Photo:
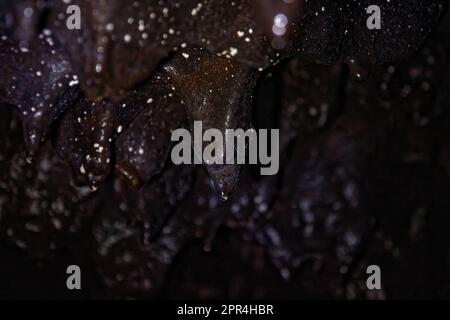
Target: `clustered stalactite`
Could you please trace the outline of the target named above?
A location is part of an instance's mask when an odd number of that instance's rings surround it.
[[[448,43],[444,17],[445,1],[433,0],[379,1],[383,11],[383,29],[370,31],[366,26],[368,0],[326,1],[237,0],[171,1],[0,0],[0,133],[0,232],[6,240],[42,259],[64,247],[71,247],[79,234],[87,234],[80,243],[88,249],[102,279],[119,296],[157,296],[173,287],[176,276],[186,283],[174,296],[217,297],[259,297],[243,284],[262,284],[233,267],[224,274],[241,286],[225,293],[181,271],[175,260],[186,261],[191,255],[206,270],[224,249],[222,229],[233,230],[229,243],[241,263],[278,285],[276,274],[300,293],[339,298],[372,297],[362,286],[365,263],[378,258],[392,265],[425,252],[423,237],[432,237],[418,223],[427,212],[432,218],[429,225],[449,225],[440,211],[450,207],[444,197],[431,198],[430,192],[439,185],[439,195],[449,191],[448,132]],[[272,177],[259,177],[252,166],[233,165],[175,166],[169,161],[171,132],[177,128],[191,129],[199,119],[207,129],[281,128],[281,173]],[[79,5],[82,15],[81,30],[68,30],[65,11],[69,4]],[[289,21],[283,34],[274,34],[272,23],[279,12]],[[429,183],[430,189],[413,179],[411,171]],[[210,260],[196,251],[197,247],[213,256]],[[393,267],[389,280],[403,267]],[[403,225],[402,213],[411,225]],[[409,240],[416,245],[405,247]]]

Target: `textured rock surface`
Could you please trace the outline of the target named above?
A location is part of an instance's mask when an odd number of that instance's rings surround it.
[[[439,23],[445,1],[381,1],[383,29],[370,32],[366,27],[368,1],[257,1],[183,1],[145,0],[131,2],[73,0],[82,10],[82,30],[66,29],[66,1],[0,0],[0,259],[0,297],[25,296],[77,298],[313,298],[364,299],[449,297],[450,160],[449,17]],[[280,128],[281,169],[277,176],[261,177],[257,166],[173,166],[168,159],[171,131],[177,128],[191,129],[195,120],[222,131],[229,128]],[[75,262],[83,268],[85,290],[77,295],[65,291],[65,267]],[[381,265],[383,290],[368,291],[365,285],[367,265]],[[282,12],[288,20],[284,35],[273,34],[273,18]]]

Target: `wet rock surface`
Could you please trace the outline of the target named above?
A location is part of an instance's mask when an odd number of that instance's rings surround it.
[[[66,29],[65,1],[0,0],[0,258],[0,297],[257,299],[280,298],[390,299],[395,298],[449,298],[450,158],[450,66],[449,17],[443,1],[381,1],[384,28],[371,33],[365,26],[367,1],[293,1],[289,4],[266,0],[256,7],[253,1],[93,1],[76,0],[83,13],[81,30]],[[171,132],[178,128],[192,129],[194,120],[221,131],[237,128],[280,128],[280,172],[274,176],[260,176],[258,166],[173,165],[170,160]],[[83,292],[69,293],[65,286],[65,268],[78,263],[83,271]],[[382,290],[367,290],[366,267],[373,264],[382,268]],[[284,34],[273,34],[273,17],[280,12],[289,20]]]

